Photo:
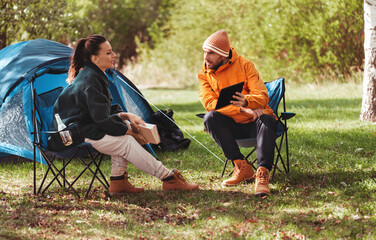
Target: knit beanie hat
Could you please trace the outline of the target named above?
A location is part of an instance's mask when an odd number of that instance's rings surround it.
[[[224,57],[228,57],[229,56],[230,46],[229,40],[226,31],[222,30],[218,30],[218,31],[214,33],[210,36],[207,38],[202,47],[204,51],[212,51]]]

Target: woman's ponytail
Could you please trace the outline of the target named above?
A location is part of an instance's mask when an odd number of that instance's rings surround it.
[[[73,80],[78,74],[80,70],[84,65],[85,61],[84,56],[84,51],[87,38],[83,38],[78,40],[76,48],[74,54],[71,59],[71,64],[70,68],[68,72],[68,77],[67,82],[70,84]]]
[[[87,36],[89,37],[83,38],[78,40],[73,56],[71,59],[71,64],[70,68],[68,72],[68,77],[67,82],[70,84],[73,80],[78,74],[82,67],[83,68],[85,63],[91,61],[91,56],[93,55],[97,55],[100,49],[100,44],[107,41],[108,40],[104,37],[100,35],[96,34],[92,35]]]

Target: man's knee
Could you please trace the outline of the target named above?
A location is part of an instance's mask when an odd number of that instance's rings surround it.
[[[274,117],[270,115],[266,114],[264,114],[259,117],[259,122],[261,122],[261,124],[265,125],[274,129],[276,125],[276,121]]]
[[[205,126],[210,126],[211,124],[216,122],[216,119],[219,113],[215,111],[209,111],[211,112],[207,112],[204,117],[203,120]]]

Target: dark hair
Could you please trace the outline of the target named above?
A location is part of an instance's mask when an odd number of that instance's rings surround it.
[[[70,84],[73,80],[78,74],[81,68],[84,66],[85,62],[91,62],[91,56],[93,55],[97,55],[99,50],[100,50],[100,44],[107,41],[107,40],[104,36],[96,34],[94,34],[86,37],[87,38],[82,38],[78,40],[74,53],[73,57],[71,59],[71,64],[70,68],[68,72],[68,77],[67,82]]]

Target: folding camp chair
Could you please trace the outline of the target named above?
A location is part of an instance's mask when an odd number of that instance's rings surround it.
[[[274,113],[278,118],[276,130],[276,141],[275,145],[276,155],[273,164],[273,171],[272,178],[273,178],[276,170],[283,172],[278,166],[280,162],[286,174],[288,174],[290,170],[289,163],[289,159],[288,138],[287,133],[288,129],[287,124],[287,120],[295,116],[295,113],[287,112],[286,113],[285,93],[285,78],[280,78],[270,82],[266,82],[265,85],[267,88],[269,96],[269,105],[273,110]],[[252,148],[250,152],[247,154],[246,158],[252,165],[254,169],[256,169],[255,165],[254,165],[257,159],[250,161],[249,158],[256,150],[257,141],[256,138],[249,138],[245,139],[237,139],[236,141],[239,147],[244,148]],[[282,99],[283,105],[283,112],[278,116],[278,110],[279,104]],[[226,159],[223,169],[221,177],[223,177],[228,163],[229,159]],[[283,159],[282,154],[282,148],[285,147],[286,159]],[[230,175],[233,173],[231,171]]]
[[[44,193],[50,187],[52,183],[56,182],[63,188],[68,187],[79,199],[80,197],[79,193],[75,190],[74,185],[88,169],[91,174],[92,178],[85,196],[87,198],[95,179],[96,179],[102,184],[105,189],[108,189],[109,185],[100,168],[101,163],[103,158],[103,154],[99,153],[88,143],[82,143],[78,145],[59,152],[49,151],[47,144],[48,135],[57,132],[49,130],[53,117],[53,107],[56,100],[63,88],[59,87],[44,93],[37,95],[35,90],[33,96],[33,129],[34,165],[34,194]],[[35,159],[39,152],[47,165],[47,169],[37,191]],[[72,182],[68,181],[68,177],[65,171],[74,158],[79,158],[83,166],[82,171],[74,178]],[[49,183],[46,183],[47,177],[51,172],[52,178]],[[56,164],[58,158],[62,158],[62,166]]]

